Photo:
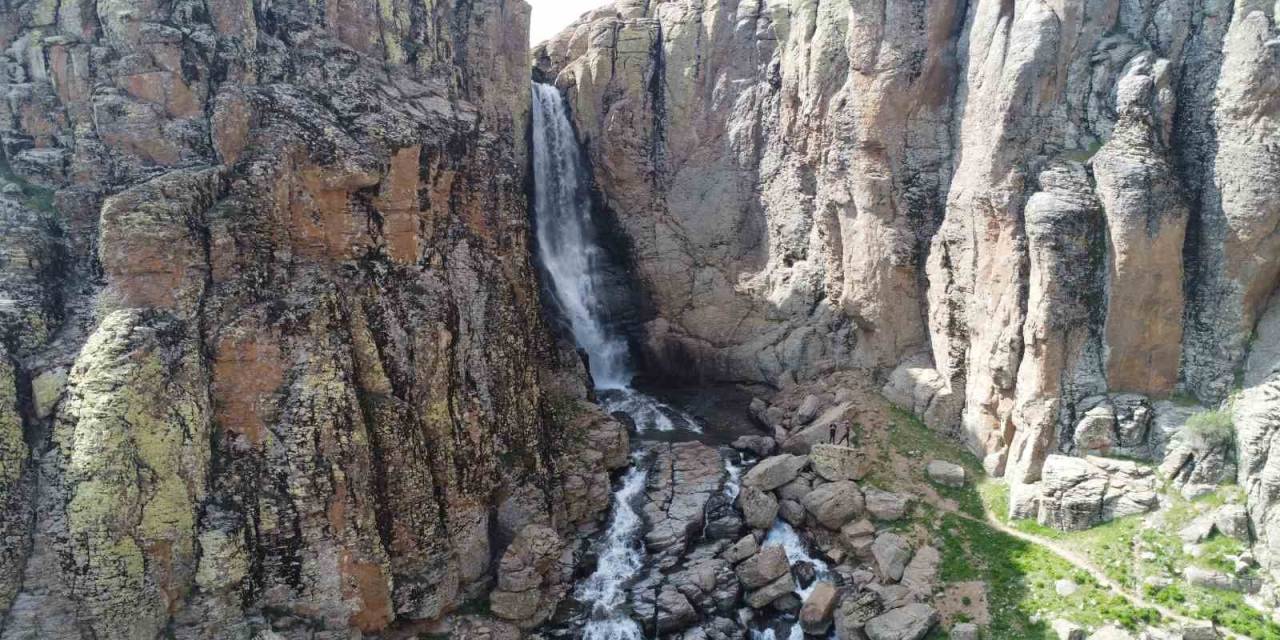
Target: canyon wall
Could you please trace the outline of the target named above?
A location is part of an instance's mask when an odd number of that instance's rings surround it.
[[[1018,484],[1036,482],[1047,453],[1104,450],[1150,455],[1165,445],[1153,424],[1180,410],[1170,397],[1214,406],[1240,387],[1254,330],[1280,275],[1280,32],[1276,4],[1257,0],[975,0],[966,3],[865,0],[623,0],[597,11],[535,49],[535,70],[567,91],[602,195],[630,239],[636,278],[654,307],[641,339],[651,365],[676,371],[695,361],[704,377],[780,384],[854,367],[881,377],[891,399],[922,416],[931,427],[955,432],[999,474]],[[1269,439],[1258,435],[1241,470],[1244,485],[1270,485],[1257,475],[1268,459]],[[1093,409],[1105,413],[1111,430],[1101,444],[1081,426]]]
[[[554,342],[545,327],[530,255],[527,210],[528,6],[520,0],[415,2],[133,2],[125,0],[19,0],[0,7],[0,133],[4,162],[0,194],[0,636],[6,640],[295,637],[348,639],[438,618],[469,598],[487,595],[497,560],[527,526],[566,546],[608,506],[609,469],[626,463],[626,431],[589,408],[582,362]],[[547,615],[536,583],[517,594],[535,605],[509,607],[512,619]]]

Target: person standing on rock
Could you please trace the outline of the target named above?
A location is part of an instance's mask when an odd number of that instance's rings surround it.
[[[834,445],[836,442],[837,426],[834,422],[830,427],[829,436],[829,444]]]

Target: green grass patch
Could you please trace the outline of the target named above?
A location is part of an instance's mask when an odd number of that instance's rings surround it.
[[[13,183],[19,186],[21,190],[21,195],[20,199],[28,208],[47,213],[54,211],[54,191],[31,183],[20,177],[13,172],[6,159],[0,156],[0,181],[5,181]]]
[[[1112,622],[1136,631],[1159,622],[1161,616],[1154,610],[1136,608],[1049,550],[1002,533],[983,523],[949,514],[943,517],[939,530],[942,549],[941,580],[947,582],[984,581],[988,586],[987,596],[991,621],[986,636],[993,639],[1057,640],[1048,624],[1054,619],[1066,619],[1095,628]],[[1068,598],[1058,595],[1054,583],[1063,577],[1075,581],[1080,588]]]

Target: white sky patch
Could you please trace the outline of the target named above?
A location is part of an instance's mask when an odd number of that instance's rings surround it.
[[[531,44],[538,44],[550,38],[588,11],[611,3],[613,0],[527,0],[533,8],[531,30]]]

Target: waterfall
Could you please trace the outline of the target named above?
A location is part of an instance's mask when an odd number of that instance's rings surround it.
[[[626,340],[608,327],[600,277],[605,261],[592,218],[587,172],[563,97],[553,85],[533,83],[533,131],[534,215],[539,257],[548,275],[555,299],[568,321],[577,346],[586,352],[590,371],[604,408],[611,413],[622,412],[630,416],[639,431],[701,430],[694,418],[648,395],[631,389],[633,374]]]
[[[534,209],[539,255],[550,278],[556,300],[568,320],[577,345],[587,353],[590,371],[598,389],[627,389],[632,378],[626,340],[611,331],[604,321],[604,304],[600,297],[601,284],[599,280],[603,259],[592,220],[586,168],[561,93],[551,85],[535,83],[533,87],[533,163],[535,192]]]

